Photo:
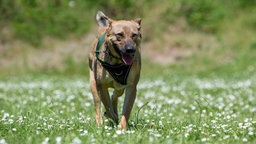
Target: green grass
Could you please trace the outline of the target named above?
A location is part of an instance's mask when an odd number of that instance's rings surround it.
[[[104,125],[98,128],[95,123],[92,96],[89,88],[88,71],[85,63],[79,64],[74,61],[71,56],[66,58],[63,63],[67,65],[62,71],[57,68],[31,69],[25,65],[19,66],[14,65],[8,69],[1,69],[0,76],[0,144],[31,143],[54,143],[58,144],[71,143],[181,143],[256,143],[256,79],[255,64],[256,46],[255,36],[256,22],[253,6],[254,0],[244,2],[240,1],[219,1],[214,2],[210,1],[196,0],[190,2],[184,1],[165,1],[161,3],[157,1],[125,2],[114,0],[109,3],[102,1],[92,2],[80,0],[76,1],[75,7],[69,6],[71,2],[63,2],[61,6],[53,2],[33,1],[27,3],[23,0],[17,1],[0,1],[0,9],[2,13],[0,25],[7,29],[7,34],[1,37],[4,44],[17,37],[36,45],[40,45],[41,39],[48,36],[63,38],[75,35],[83,35],[95,23],[94,19],[96,10],[102,10],[114,19],[131,18],[139,16],[143,17],[144,42],[161,40],[162,45],[156,48],[165,47],[172,43],[162,40],[165,34],[173,34],[169,29],[170,24],[182,31],[196,31],[215,34],[218,44],[215,50],[211,42],[188,57],[168,66],[154,65],[147,59],[143,59],[142,77],[138,86],[138,93],[129,123],[128,131],[121,132],[104,118]],[[179,46],[187,48],[200,47],[201,42],[192,44],[181,38]],[[181,19],[185,19],[184,26],[178,27]],[[120,111],[124,97],[120,97],[119,111]],[[10,53],[22,53],[10,49]]]
[[[255,92],[256,88],[256,79],[255,74],[240,77],[214,76],[206,78],[201,78],[195,75],[179,75],[174,73],[170,74],[143,76],[138,87],[138,95],[131,116],[129,129],[124,132],[119,131],[116,127],[112,127],[110,123],[105,120],[104,125],[100,127],[95,126],[92,98],[89,87],[88,76],[74,76],[70,77],[66,76],[44,75],[4,78],[0,82],[0,143],[91,143],[240,143],[244,142],[251,143],[256,143],[256,120],[255,116],[256,108]],[[123,96],[118,102],[122,103]]]

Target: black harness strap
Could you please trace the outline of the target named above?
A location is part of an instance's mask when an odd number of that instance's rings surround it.
[[[130,71],[131,65],[125,65],[121,64],[117,65],[111,65],[105,62],[100,64],[102,64],[102,65],[110,74],[116,81],[123,85],[126,85],[127,83],[127,79]]]
[[[132,65],[117,64],[115,65],[110,64],[101,59],[100,60],[99,53],[101,52],[100,49],[102,45],[105,41],[105,33],[101,35],[98,38],[98,42],[96,48],[96,52],[95,50],[97,60],[101,63],[101,64],[110,74],[117,82],[123,85],[126,85],[127,83],[127,79]]]

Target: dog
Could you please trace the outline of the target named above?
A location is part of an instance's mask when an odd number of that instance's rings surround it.
[[[92,47],[89,53],[90,84],[91,92],[92,92],[95,109],[95,117],[97,126],[102,125],[101,102],[102,102],[104,106],[106,111],[104,115],[118,126],[119,129],[123,130],[127,129],[129,117],[135,100],[136,99],[137,87],[140,78],[141,64],[141,54],[140,50],[141,34],[141,19],[139,18],[132,20],[114,20],[108,17],[102,12],[98,10],[96,17],[98,24],[98,35],[92,45]],[[125,96],[121,115],[121,119],[119,123],[118,108],[118,97],[122,96],[125,92]],[[110,99],[108,88],[113,88],[113,92]]]

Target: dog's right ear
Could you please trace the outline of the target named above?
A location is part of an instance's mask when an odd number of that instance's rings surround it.
[[[106,16],[103,12],[99,11],[98,10],[96,17],[97,22],[98,20],[98,24],[99,26],[108,27],[112,21],[111,19]]]

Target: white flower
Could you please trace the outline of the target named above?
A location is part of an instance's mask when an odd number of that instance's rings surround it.
[[[216,134],[213,134],[210,136],[215,137],[216,137]]]
[[[159,121],[159,125],[162,126],[163,126],[163,125],[162,121]]]
[[[84,132],[79,135],[84,136],[88,135],[88,131],[86,130],[81,131]]]
[[[0,144],[9,144],[4,140],[6,139],[1,139],[0,142]]]
[[[77,137],[76,137],[72,140],[71,144],[81,144],[82,143],[80,139]]]
[[[240,138],[236,135],[234,135],[234,139],[237,140]]]
[[[247,138],[243,138],[242,140],[243,142],[247,142],[249,140]]]
[[[9,119],[8,122],[10,124],[11,124],[15,121],[13,119]]]
[[[202,142],[206,142],[207,140],[207,138],[202,138],[201,140]]]
[[[129,134],[135,133],[135,131],[133,129],[132,131],[128,130],[125,132]]]
[[[225,135],[223,138],[224,140],[230,138],[230,135]]]
[[[48,144],[49,142],[49,137],[46,137],[44,141],[43,140],[42,144]]]
[[[212,123],[216,123],[218,121],[214,120],[211,120]]]
[[[119,130],[117,130],[116,133],[118,135],[123,134],[123,131]]]
[[[156,132],[155,137],[161,137],[162,135],[158,133],[157,134]]]
[[[252,135],[251,136],[255,134],[251,131],[250,132],[249,130],[248,135]]]
[[[12,131],[17,131],[17,129],[15,128],[13,128]]]
[[[85,105],[85,107],[90,107],[91,105],[91,103],[90,102],[86,102]]]
[[[61,144],[61,139],[63,139],[59,136],[57,137],[56,138],[56,144]]]
[[[155,140],[154,139],[153,137],[149,137],[149,143],[151,143]]]

